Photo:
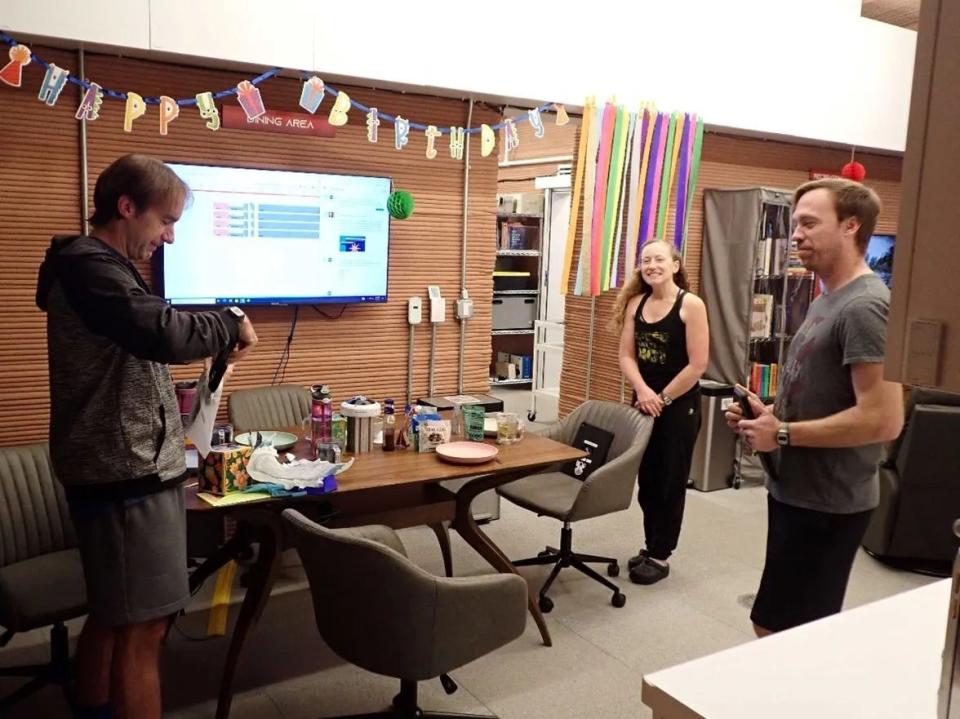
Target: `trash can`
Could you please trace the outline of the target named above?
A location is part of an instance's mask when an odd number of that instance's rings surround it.
[[[731,487],[729,480],[733,473],[736,442],[736,436],[727,426],[724,419],[724,411],[733,401],[733,385],[707,380],[700,380],[702,424],[694,448],[690,474],[690,479],[694,488],[703,491],[711,491]]]

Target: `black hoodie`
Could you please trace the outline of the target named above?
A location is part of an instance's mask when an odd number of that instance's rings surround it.
[[[36,303],[46,314],[51,405],[50,448],[56,476],[67,488],[95,488],[124,494],[155,489],[185,475],[183,428],[168,365],[216,355],[236,341],[240,324],[228,310],[189,312],[175,309],[151,291],[131,262],[102,241],[86,236],[54,237],[39,271]]]

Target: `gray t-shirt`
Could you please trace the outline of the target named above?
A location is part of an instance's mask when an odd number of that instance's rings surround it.
[[[786,422],[817,419],[835,414],[856,405],[850,364],[883,362],[890,292],[877,275],[870,273],[858,277],[836,291],[818,296],[811,305],[806,318],[791,344],[785,365],[781,370],[775,413],[780,420]],[[779,481],[766,481],[773,498],[790,505],[837,514],[855,513],[876,507],[879,500],[878,467],[882,444],[877,443],[860,447],[832,448],[785,447],[779,451]]]

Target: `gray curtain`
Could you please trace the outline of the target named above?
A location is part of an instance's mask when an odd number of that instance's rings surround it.
[[[766,188],[752,188],[735,190],[709,189],[704,191],[704,234],[700,291],[707,308],[710,327],[710,355],[706,378],[729,384],[746,382],[748,368],[749,330],[756,248],[761,232],[761,211],[764,204],[790,205],[793,192]]]
[[[754,287],[754,273],[757,242],[761,237],[762,207],[766,204],[791,206],[792,191],[763,188],[750,188],[736,190],[708,189],[704,191],[704,234],[700,291],[707,308],[710,327],[710,354],[706,378],[728,384],[746,384],[749,368],[750,318]],[[734,472],[745,481],[762,482],[764,474],[758,458],[744,449],[738,441]]]

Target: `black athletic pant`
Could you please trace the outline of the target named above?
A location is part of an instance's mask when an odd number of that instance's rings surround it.
[[[638,476],[638,499],[644,515],[644,529],[648,554],[654,559],[666,560],[677,546],[684,512],[685,498],[693,451],[701,421],[700,392],[698,387],[665,407],[659,417],[655,418],[652,433],[640,465]]]

